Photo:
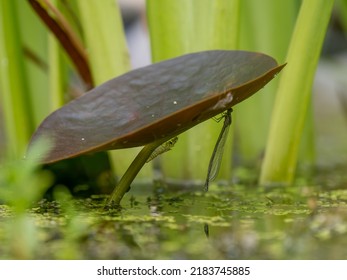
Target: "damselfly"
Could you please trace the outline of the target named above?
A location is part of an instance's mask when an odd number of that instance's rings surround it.
[[[224,148],[226,141],[228,133],[229,128],[232,122],[231,114],[233,109],[229,108],[224,114],[223,112],[224,121],[223,126],[216,143],[209,163],[207,176],[206,179],[204,188],[206,192],[207,190],[208,192],[209,183],[215,179],[218,174],[220,168],[221,162],[223,156]]]
[[[170,150],[174,146],[178,139],[177,135],[176,137],[175,137],[164,143],[154,150],[152,154],[149,157],[146,162],[148,163],[149,162],[159,155]]]

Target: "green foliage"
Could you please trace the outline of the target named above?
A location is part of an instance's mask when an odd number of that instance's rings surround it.
[[[271,121],[271,127],[269,136],[260,180],[261,184],[282,183],[289,184],[293,182],[297,161],[300,142],[307,113],[311,99],[311,94],[313,81],[320,54],[321,49],[330,17],[334,1],[320,0],[304,0],[302,5],[291,41],[287,56],[288,65],[281,78],[277,96],[275,103]]]
[[[34,120],[29,92],[29,81],[25,71],[24,58],[24,54],[21,48],[23,39],[19,36],[20,32],[16,2],[12,1],[1,0],[0,5],[0,87],[1,101],[4,114],[6,133],[6,138],[8,145],[7,150],[7,154],[14,158],[22,156],[26,148],[30,135],[34,128]]]
[[[55,37],[47,31],[24,0],[0,0],[0,103],[5,125],[6,152],[0,166],[0,258],[14,259],[51,258],[63,259],[102,258],[134,259],[145,258],[276,258],[346,258],[346,190],[337,188],[346,184],[341,181],[343,170],[333,177],[326,176],[328,184],[315,187],[273,189],[269,191],[236,185],[232,188],[217,188],[212,184],[210,193],[203,195],[201,191],[178,194],[174,197],[163,196],[157,192],[152,195],[136,195],[122,212],[103,211],[104,198],[83,200],[84,206],[79,209],[81,202],[75,201],[66,186],[55,186],[54,198],[59,204],[51,209],[49,201],[31,208],[40,199],[52,180],[51,174],[40,169],[36,155],[43,154],[50,145],[42,141],[28,158],[22,159],[32,132],[47,114],[63,105],[69,99],[68,86],[73,67]],[[281,75],[279,88],[275,101],[276,79],[260,94],[237,106],[233,117],[237,127],[238,155],[243,165],[247,163],[254,167],[268,140],[261,178],[263,184],[283,182],[287,184],[294,180],[299,144],[305,132],[314,130],[310,113],[312,83],[326,29],[333,4],[333,0],[148,0],[147,8],[153,62],[191,52],[210,49],[243,49],[264,52],[288,64]],[[131,69],[118,8],[113,0],[93,1],[52,1],[64,14],[85,43],[94,80],[97,84]],[[163,156],[162,167],[167,178],[205,180],[209,157],[222,125],[211,121],[195,128],[181,136],[173,151]],[[117,175],[121,175],[136,153],[137,149],[115,153],[113,165]],[[221,179],[231,178],[231,141],[225,152]],[[343,26],[347,31],[347,0],[339,0],[337,12],[341,17]],[[213,230],[207,243],[203,228],[207,223]],[[148,164],[143,176],[152,177],[152,165]],[[258,174],[237,175],[254,181]],[[68,15],[64,3],[70,3],[73,13]],[[295,32],[291,35],[296,18]],[[299,184],[308,185],[305,179]],[[302,6],[297,18],[300,2]],[[143,167],[138,165],[132,171]],[[72,20],[76,15],[77,23]]]
[[[31,154],[24,159],[14,160],[10,160],[1,165],[0,174],[0,199],[6,202],[6,204],[10,205],[15,213],[20,214],[24,213],[35,201],[39,200],[47,189],[52,180],[50,173],[40,170],[38,162],[41,156],[47,152],[49,148],[49,143],[46,139],[41,141],[38,141]]]
[[[249,50],[268,54],[275,58],[280,64],[286,62],[285,58],[299,8],[300,1],[292,0],[264,0],[260,1],[254,0],[243,0],[241,3],[240,46],[241,49]],[[241,165],[253,166],[263,154],[268,135],[269,127],[275,94],[278,86],[278,79],[275,79],[258,93],[248,100],[238,105],[235,109],[234,117],[235,135],[239,141],[237,141],[237,153]]]
[[[49,146],[47,141],[43,140],[34,147],[33,152],[27,159],[17,160],[11,160],[0,166],[0,202],[9,205],[12,213],[13,217],[9,222],[5,224],[5,237],[8,241],[8,248],[7,252],[8,258],[21,259],[29,259],[33,257],[34,252],[37,248],[38,244],[36,228],[33,220],[30,216],[27,211],[32,207],[34,203],[41,199],[51,182],[52,177],[50,173],[38,169],[38,159],[35,155],[44,154]]]
[[[334,1],[316,1],[304,0],[286,60],[288,64],[284,72],[272,117],[271,116],[277,84],[275,79],[264,91],[235,108],[234,119],[237,130],[237,157],[241,159],[241,164],[255,164],[265,148],[271,118],[272,122],[265,161],[262,170],[261,182],[282,181],[291,182],[295,173],[299,143],[302,138],[304,120],[310,103],[309,96],[321,46]],[[301,1],[285,0],[281,1],[273,0],[198,0],[147,0],[147,14],[152,50],[153,61],[158,61],[186,53],[210,49],[244,49],[264,52],[277,58],[279,63],[285,62],[285,56]],[[17,159],[23,157],[30,135],[45,116],[71,98],[68,92],[69,81],[68,77],[73,67],[54,37],[44,27],[26,2],[0,0],[0,91],[2,112],[4,116],[6,143],[6,153]],[[77,0],[68,2],[51,0],[66,18],[76,36],[82,40],[88,53],[88,59],[95,84],[99,84],[130,69],[129,57],[118,5],[113,0],[89,1]],[[210,120],[183,134],[172,152],[164,154],[160,163],[166,178],[184,180],[204,180],[210,156],[222,125]],[[113,166],[116,174],[121,176],[139,149],[112,152]],[[232,141],[228,141],[219,178],[227,180],[231,179],[232,151]],[[153,178],[152,163],[145,165],[142,178]],[[339,4],[342,23],[346,22],[345,12],[346,1],[340,0]],[[313,125],[309,115],[305,130],[312,136]],[[287,172],[277,171],[279,166]]]
[[[207,0],[197,1],[191,0],[165,1],[147,0],[147,6],[148,20],[151,42],[153,62],[155,62],[191,52],[213,49],[237,49],[239,40],[240,8],[240,0],[227,1],[221,0]],[[213,121],[208,121],[180,135],[179,140],[174,149],[175,152],[164,154],[162,159],[163,172],[167,178],[173,179],[196,180],[205,180],[209,159],[211,154],[221,126]],[[220,174],[222,179],[229,179],[231,166],[231,151],[232,141],[228,141],[225,151],[226,155],[223,159],[223,164]]]
[[[90,59],[90,64],[95,84],[98,85],[112,78],[120,75],[131,69],[130,60],[126,43],[120,11],[117,3],[113,0],[97,1],[89,1],[77,0],[78,5],[81,17],[81,23],[85,37],[85,46],[88,50],[88,55]],[[131,160],[135,157],[139,150],[139,148],[110,152],[113,165],[113,169],[116,175],[121,176],[129,165]],[[148,165],[141,173],[140,177],[147,177],[152,176],[151,165]]]
[[[85,47],[88,51],[89,58],[95,84],[98,85],[114,77],[124,73],[130,69],[130,64],[129,57],[125,40],[122,22],[118,5],[114,0],[94,1],[89,1],[77,0],[78,8],[79,6],[81,24],[85,38]]]

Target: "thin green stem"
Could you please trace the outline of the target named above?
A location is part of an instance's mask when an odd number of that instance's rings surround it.
[[[120,201],[128,190],[130,185],[153,152],[157,147],[164,143],[168,139],[162,139],[155,142],[149,144],[143,147],[131,164],[110,196],[107,203],[107,207],[115,205],[119,205]]]

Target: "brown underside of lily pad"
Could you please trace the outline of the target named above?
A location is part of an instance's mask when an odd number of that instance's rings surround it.
[[[134,70],[106,82],[67,104],[50,115],[43,121],[33,136],[30,145],[42,136],[50,138],[53,143],[53,148],[43,162],[49,163],[97,151],[135,147],[145,145],[162,138],[171,138],[239,103],[249,97],[267,84],[285,65],[280,65],[271,57],[263,54],[244,51],[233,51],[215,50],[189,54]]]

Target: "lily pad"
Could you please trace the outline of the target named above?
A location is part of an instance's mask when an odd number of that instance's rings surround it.
[[[41,136],[49,137],[53,143],[53,148],[42,162],[49,163],[89,153],[105,150],[127,148],[146,145],[160,139],[173,137],[237,104],[255,93],[271,80],[285,65],[279,66],[273,58],[263,54],[244,51],[234,51],[216,50],[189,54],[134,70],[106,82],[67,104],[50,115],[45,119],[34,134],[29,147]]]

